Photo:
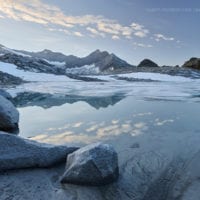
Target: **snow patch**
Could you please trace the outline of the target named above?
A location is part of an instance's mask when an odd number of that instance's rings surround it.
[[[46,59],[42,59],[45,61],[49,63],[50,64],[54,65],[58,67],[62,67],[62,68],[67,64],[64,62],[54,61],[50,61]]]
[[[187,78],[179,76],[173,76],[164,74],[156,73],[136,72],[138,73],[134,73],[124,74],[118,75],[118,77],[128,78],[143,79],[148,79],[157,81],[172,82],[189,82],[192,80],[189,78]]]
[[[0,62],[0,71],[10,74],[14,76],[19,77],[26,81],[30,81],[45,82],[50,82],[54,81],[57,82],[74,81],[74,80],[69,78],[66,76],[62,75],[58,75],[43,73],[39,73],[27,71],[21,70],[17,68],[18,67],[13,64],[10,64],[2,62]]]

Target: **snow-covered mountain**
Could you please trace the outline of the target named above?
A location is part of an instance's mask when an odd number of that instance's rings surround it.
[[[181,76],[195,78],[200,78],[200,70],[198,70],[194,67],[185,67],[185,64],[183,67],[175,66],[159,66],[154,62],[148,59],[145,59],[137,66],[132,65],[121,59],[114,54],[111,54],[106,51],[97,50],[85,57],[81,58],[71,55],[68,56],[58,52],[54,52],[46,49],[42,51],[38,52],[31,52],[19,50],[14,50],[6,47],[0,44],[0,62],[14,64],[19,69],[32,72],[46,73],[58,75],[65,75],[75,79],[81,80],[80,76],[97,75],[114,75],[124,73],[144,72],[166,74],[174,76]],[[120,77],[121,79],[124,77]]]
[[[135,67],[129,64],[125,61],[119,58],[115,55],[104,51],[97,50],[85,57],[81,58],[71,55],[68,56],[58,52],[54,52],[46,49],[40,52],[32,52],[16,50],[10,49],[1,45],[0,48],[0,61],[9,63],[17,65],[20,69],[32,71],[51,73],[58,74],[83,74],[81,75],[90,74],[98,74],[102,72],[106,72],[109,73],[113,72],[117,70],[124,70]]]

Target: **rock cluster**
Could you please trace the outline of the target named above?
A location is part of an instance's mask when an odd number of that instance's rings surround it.
[[[66,170],[64,174],[61,179],[61,183],[68,183],[86,185],[92,185],[96,186],[108,184],[116,181],[119,175],[118,162],[118,157],[115,151],[112,146],[106,144],[96,143],[85,147],[80,149],[73,147],[61,146],[57,146],[46,144],[39,143],[31,140],[25,139],[13,134],[8,133],[17,133],[18,131],[19,113],[10,100],[12,100],[12,98],[8,93],[3,90],[0,90],[0,171],[38,167],[49,167],[64,161],[67,159]]]

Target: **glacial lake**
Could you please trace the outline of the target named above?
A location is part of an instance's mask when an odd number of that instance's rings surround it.
[[[101,194],[107,199],[133,199],[137,196],[138,199],[151,199],[151,194],[156,199],[162,199],[159,195],[166,192],[167,185],[175,182],[174,178],[174,174],[185,166],[199,152],[200,134],[200,98],[199,79],[182,78],[172,77],[172,80],[168,80],[156,82],[148,81],[111,81],[103,83],[99,82],[74,82],[70,83],[64,82],[40,82],[30,83],[14,88],[9,88],[8,91],[15,95],[18,91],[23,92],[16,97],[18,109],[20,113],[20,136],[42,142],[54,144],[62,144],[70,146],[82,146],[99,141],[111,144],[114,146],[119,155],[120,177],[118,183],[105,188]],[[151,184],[156,184],[156,188],[160,191],[158,194],[152,193]],[[161,185],[159,180],[168,180],[164,181]],[[169,176],[169,180],[165,179],[165,176]],[[145,192],[148,196],[143,198]],[[186,192],[186,196],[190,194]]]

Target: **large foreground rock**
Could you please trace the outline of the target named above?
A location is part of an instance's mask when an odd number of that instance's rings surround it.
[[[15,169],[27,168],[40,167],[49,167],[60,162],[65,161],[66,157],[69,153],[71,153],[76,150],[78,149],[73,147],[60,146],[56,146],[45,144],[38,143],[30,140],[24,139],[20,137],[11,134],[7,134],[3,132],[0,132],[0,171]]]
[[[95,185],[93,186],[103,185],[111,183],[116,180],[117,180],[119,174],[118,163],[118,158],[117,154],[113,148],[110,145],[98,143],[94,143],[96,144],[89,145],[85,147],[80,149],[69,155],[67,159],[66,170],[64,174],[61,179],[62,184],[63,183],[68,183],[84,185]]]
[[[11,133],[18,133],[18,127],[19,117],[19,113],[12,103],[8,100],[2,96],[0,94],[0,131],[3,131]],[[4,95],[5,97],[5,94]]]

